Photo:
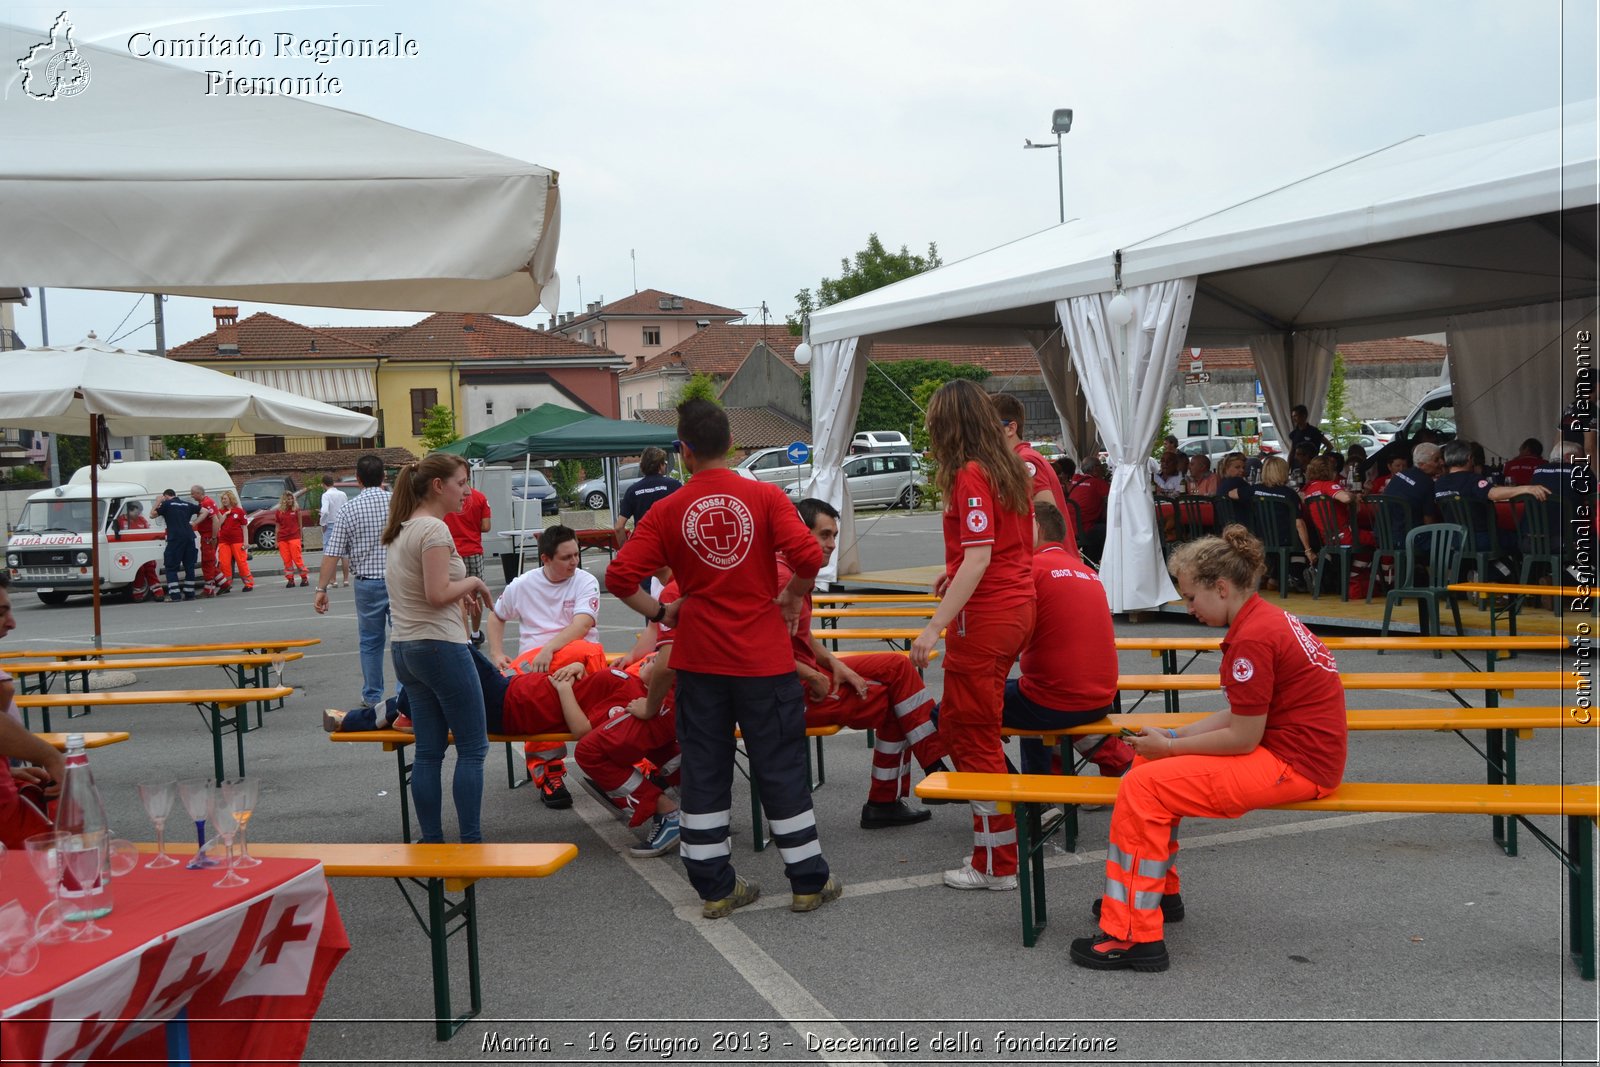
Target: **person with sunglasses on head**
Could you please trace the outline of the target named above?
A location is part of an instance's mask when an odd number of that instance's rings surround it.
[[[842,894],[842,882],[831,874],[819,841],[806,768],[805,703],[790,644],[804,596],[822,565],[822,553],[785,493],[775,485],[740,478],[727,467],[732,437],[725,410],[710,401],[695,398],[678,406],[678,435],[689,482],[653,506],[606,570],[607,591],[647,619],[676,628],[672,651],[682,778],[680,854],[707,918],[722,918],[758,899],[760,886],[738,875],[730,861],[729,823],[737,728],[741,736],[793,893],[790,909],[801,913],[813,910]],[[669,566],[683,595],[666,606],[640,586],[663,566]],[[793,578],[780,585],[775,557],[782,551],[793,570]]]

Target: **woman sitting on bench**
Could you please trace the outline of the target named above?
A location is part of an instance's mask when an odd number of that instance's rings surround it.
[[[1110,824],[1105,894],[1094,906],[1102,934],[1073,941],[1069,955],[1080,967],[1163,972],[1170,965],[1162,925],[1181,920],[1184,910],[1174,861],[1178,848],[1175,833],[1181,817],[1234,818],[1258,808],[1327,796],[1341,783],[1348,741],[1344,692],[1333,655],[1299,620],[1255,595],[1266,565],[1262,544],[1241,525],[1229,525],[1221,537],[1207,537],[1178,547],[1168,564],[1191,614],[1206,625],[1228,627],[1222,646],[1222,683],[1230,708],[1178,729],[1142,729],[1128,738],[1138,757],[1122,781]]]

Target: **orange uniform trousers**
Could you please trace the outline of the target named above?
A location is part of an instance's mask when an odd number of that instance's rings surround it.
[[[1035,605],[1031,600],[1021,607],[1002,611],[975,609],[970,602],[946,629],[943,698],[940,705],[938,729],[957,771],[1005,774],[1008,770],[1001,739],[1005,679],[1034,627]],[[1018,868],[1014,817],[1000,814],[994,801],[973,801],[974,847],[971,862],[976,871],[999,876],[1014,874]]]
[[[1101,930],[1116,939],[1145,943],[1163,939],[1162,896],[1180,892],[1180,880],[1174,863],[1179,846],[1175,835],[1182,817],[1236,818],[1251,810],[1325,796],[1333,792],[1306,779],[1269,750],[1259,747],[1244,755],[1183,755],[1151,761],[1137,757],[1121,783],[1110,825],[1105,889],[1100,918]]]
[[[277,546],[284,568],[285,579],[292,579],[297,576],[303,579],[308,577],[308,571],[304,561],[302,549],[303,543],[301,538],[279,540]]]
[[[807,727],[832,725],[875,732],[868,803],[890,803],[910,793],[910,753],[914,753],[923,768],[945,757],[946,749],[930,716],[935,702],[907,657],[893,652],[843,655],[838,658],[869,683],[865,698],[844,687],[818,701],[807,695],[805,718]]]
[[[220,588],[226,588],[231,586],[234,570],[236,565],[245,589],[253,588],[254,579],[250,569],[248,544],[242,543],[221,542],[218,546],[218,584]]]

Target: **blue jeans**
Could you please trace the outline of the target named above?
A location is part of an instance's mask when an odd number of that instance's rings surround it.
[[[1021,692],[1019,678],[1010,678],[1005,684],[1002,725],[1009,728],[1046,730],[1067,728],[1102,719],[1115,709],[1110,705],[1092,710],[1072,711],[1062,710],[1035,703]],[[1022,774],[1051,774],[1049,751],[1041,739],[1024,737],[1021,741]],[[1067,773],[1072,773],[1063,748],[1063,758]],[[1098,746],[1102,738],[1089,738]]]
[[[354,603],[358,617],[359,653],[363,683],[361,698],[363,705],[378,706],[384,701],[384,647],[389,618],[389,604],[386,584],[380,579],[368,579],[356,578],[353,583]]]
[[[451,788],[462,843],[474,843],[482,841],[480,820],[484,762],[489,746],[484,715],[482,689],[468,644],[436,640],[393,641],[392,652],[397,677],[404,686],[416,740],[411,779],[412,794],[423,843],[442,843],[442,759],[451,733],[458,755]]]

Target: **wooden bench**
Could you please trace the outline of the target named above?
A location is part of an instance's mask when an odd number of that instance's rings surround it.
[[[1558,857],[1569,872],[1569,947],[1584,980],[1594,981],[1596,971],[1594,824],[1600,817],[1600,787],[1589,785],[1478,785],[1426,783],[1345,783],[1327,798],[1273,806],[1273,810],[1491,815],[1516,819]],[[1115,778],[941,772],[926,777],[914,790],[925,799],[997,801],[1002,812],[1015,811],[1024,945],[1031,947],[1046,924],[1044,845],[1050,835],[1065,827],[1060,816],[1045,824],[1041,809],[1052,804],[1080,805],[1114,803],[1121,779]],[[1528,820],[1528,816],[1557,815],[1566,818],[1565,848]],[[1076,840],[1068,840],[1068,851],[1076,849]]]
[[[151,645],[97,648],[78,647],[34,650],[8,650],[3,658],[8,660],[45,658],[50,659],[101,658],[109,656],[135,655],[139,656],[196,654],[213,652],[270,653],[320,644],[320,638],[268,640],[251,640],[229,643],[211,643]]]
[[[195,706],[212,734],[215,776],[219,786],[225,777],[222,737],[230,731],[236,736],[237,760],[240,777],[244,777],[244,735],[249,731],[248,704],[265,699],[283,699],[294,692],[292,687],[265,688],[151,691],[109,691],[81,694],[32,694],[15,698],[23,713],[25,726],[29,726],[29,710],[36,708],[41,711],[43,731],[50,732],[50,709],[68,707],[118,707],[147,705],[188,704]]]
[[[61,678],[65,692],[72,692],[72,678],[80,678],[80,691],[88,693],[90,672],[113,670],[135,671],[173,668],[222,667],[237,687],[266,688],[270,682],[269,673],[287,663],[304,658],[301,652],[283,652],[278,654],[227,654],[105,660],[84,658],[58,661],[33,660],[17,663],[0,663],[0,669],[23,680],[19,693],[49,693],[54,679]],[[257,726],[261,724],[261,712],[270,709],[266,700],[257,705]],[[31,676],[33,680],[31,687],[25,680]],[[75,717],[70,706],[67,717]]]
[[[1507,620],[1510,634],[1516,635],[1516,618],[1524,601],[1530,598],[1549,597],[1569,601],[1574,610],[1589,610],[1594,603],[1595,589],[1591,586],[1563,586],[1484,582],[1451,583],[1447,588],[1452,593],[1485,597],[1491,622],[1491,634],[1496,633],[1498,617],[1504,616]],[[1496,610],[1496,602],[1498,597],[1506,597],[1504,609]]]
[[[829,605],[848,606],[858,604],[907,604],[936,603],[941,599],[930,592],[923,593],[885,594],[814,593],[812,597],[813,605]]]
[[[94,749],[120,743],[129,740],[131,735],[126,732],[82,732],[86,749]],[[51,732],[39,732],[34,735],[63,753],[66,749],[69,733]]]
[[[321,862],[326,877],[392,877],[430,942],[436,1039],[446,1041],[482,1009],[475,882],[492,878],[545,878],[575,859],[579,849],[571,843],[393,844],[349,843],[264,843],[252,841],[249,849],[254,857],[306,859]],[[447,940],[464,930],[467,938],[470,1010],[458,1017],[452,1012]],[[426,892],[425,911],[419,909],[405,885],[408,881]],[[194,853],[195,846],[168,843],[167,852],[178,855]],[[156,852],[154,843],[140,843],[141,852]],[[450,901],[445,893],[462,893],[461,900]]]
[[[582,553],[587,547],[607,551],[608,559],[615,559],[615,554],[621,547],[618,536],[613,528],[574,529],[579,548],[579,566],[582,567]]]

